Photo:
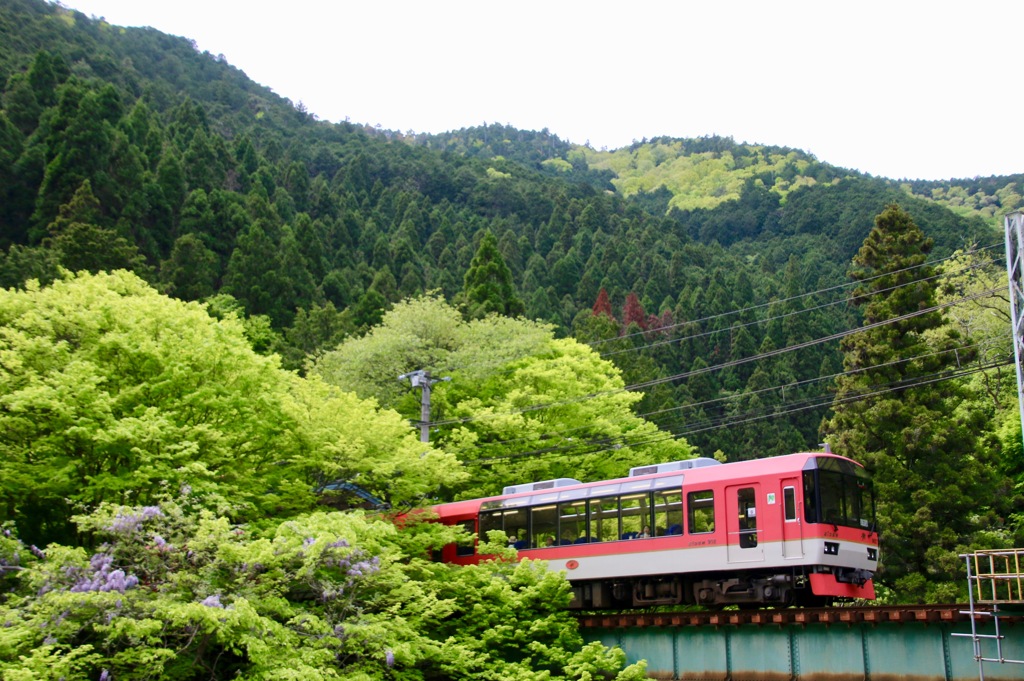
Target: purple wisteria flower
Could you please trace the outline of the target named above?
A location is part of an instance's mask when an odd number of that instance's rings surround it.
[[[395,660],[393,652],[391,649],[387,649],[385,656],[385,661],[388,668],[392,668],[394,666]]]
[[[131,512],[123,512],[116,515],[112,523],[106,530],[121,534],[130,534],[140,529],[142,523],[147,520],[160,517],[164,517],[162,510],[157,506],[147,506],[140,509],[137,513]]]
[[[94,555],[90,560],[90,572],[80,570],[76,568],[65,568],[65,574],[70,577],[78,574],[78,581],[70,588],[71,592],[79,593],[90,592],[108,592],[115,591],[121,593],[138,585],[138,578],[133,575],[129,575],[120,569],[113,569],[113,557],[109,554],[101,552]]]
[[[225,608],[221,602],[219,594],[213,594],[199,603],[207,607]]]

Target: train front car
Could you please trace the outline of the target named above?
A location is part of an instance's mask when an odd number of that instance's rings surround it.
[[[626,478],[585,484],[571,478],[511,486],[500,496],[437,506],[440,519],[484,536],[491,530],[503,530],[521,558],[545,559],[552,570],[565,570],[573,588],[573,608],[600,609],[688,603],[711,605],[821,605],[836,599],[874,599],[872,576],[877,566],[878,544],[870,479],[859,464],[833,454],[807,453],[725,464],[706,458],[634,468]],[[442,560],[471,564],[485,558],[471,546],[448,546],[441,550]]]

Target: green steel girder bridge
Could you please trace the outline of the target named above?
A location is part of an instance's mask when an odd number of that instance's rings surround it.
[[[845,607],[822,609],[797,609],[597,615],[579,617],[585,639],[623,648],[630,663],[646,659],[650,678],[686,681],[975,681],[1024,681],[1024,549],[964,554],[971,597],[967,604],[931,606]]]
[[[622,647],[630,662],[646,659],[650,678],[686,681],[925,681],[1024,680],[1024,664],[981,662],[975,657],[975,641],[981,643],[984,656],[998,660],[997,641],[1004,659],[1024,660],[1024,618],[1004,615],[996,618],[980,613],[970,614],[969,604],[944,606],[832,608],[834,609],[741,611],[586,616],[579,619],[585,639]],[[1000,639],[974,637],[995,636],[997,625]]]

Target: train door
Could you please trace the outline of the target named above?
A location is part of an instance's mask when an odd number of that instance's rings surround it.
[[[729,562],[764,561],[764,551],[759,540],[758,519],[758,501],[761,493],[759,482],[748,485],[726,487],[727,549]]]
[[[804,551],[802,541],[802,523],[798,512],[797,491],[801,485],[801,481],[797,478],[782,479],[783,541],[782,551],[784,559],[798,559],[804,557]]]

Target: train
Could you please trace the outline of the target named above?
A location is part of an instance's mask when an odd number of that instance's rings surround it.
[[[687,604],[717,607],[824,606],[840,601],[875,598],[873,579],[879,561],[879,537],[875,519],[875,502],[870,476],[857,461],[829,452],[808,452],[725,463],[707,457],[631,468],[627,477],[590,483],[564,478],[508,486],[497,496],[440,504],[433,508],[440,523],[461,526],[475,536],[472,544],[455,543],[441,547],[437,559],[454,564],[474,564],[490,558],[479,551],[478,538],[502,529],[521,559],[544,560],[551,570],[564,571],[571,584],[573,609],[617,609]]]

